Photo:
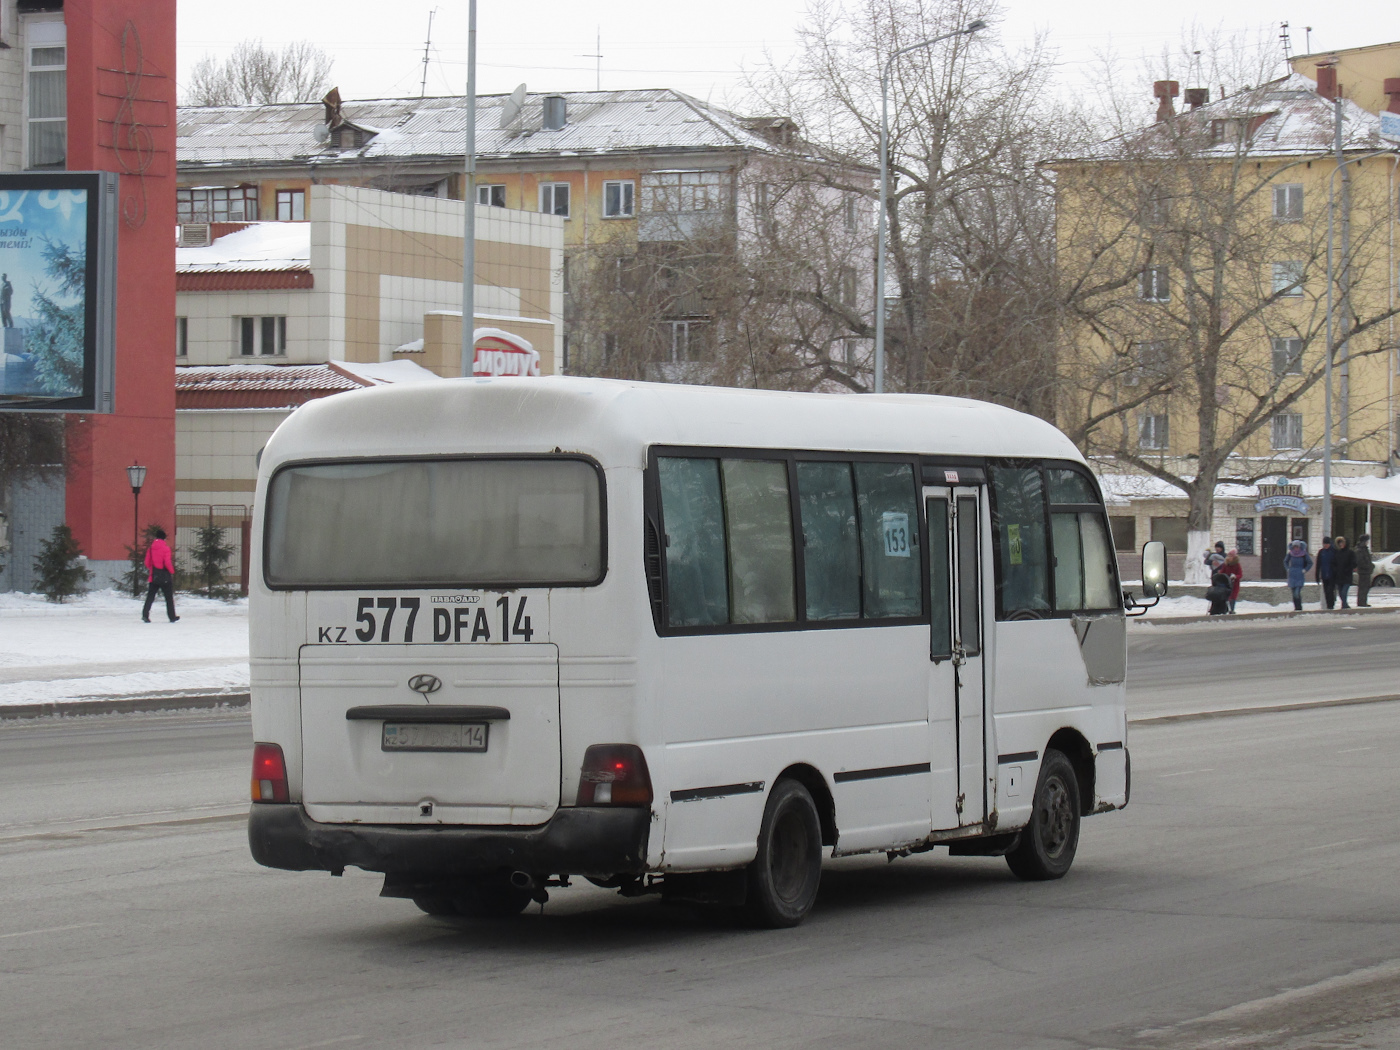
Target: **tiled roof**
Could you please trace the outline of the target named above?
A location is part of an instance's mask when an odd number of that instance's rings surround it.
[[[337,148],[324,141],[326,113],[323,103],[217,107],[181,107],[178,112],[178,164],[182,170],[297,161],[310,166],[389,158],[400,159],[458,157],[463,153],[465,125],[464,96],[347,101],[342,104],[341,120],[375,134],[360,148]],[[509,96],[479,96],[477,102],[477,149],[480,160],[542,155],[554,156],[732,150],[766,153],[787,152],[754,129],[764,121],[751,121],[672,89],[564,93],[568,123],[558,131],[541,130],[544,93],[527,95],[521,115],[509,128],[501,128],[502,108]]]
[[[239,364],[218,366],[181,366],[176,369],[176,393],[191,391],[277,390],[300,391],[341,391],[372,385],[335,370],[328,364],[297,365]]]
[[[438,381],[439,377],[413,362],[401,361],[362,363],[332,361],[318,364],[287,365],[256,362],[209,366],[180,366],[176,368],[177,408],[268,408],[295,407],[308,401],[349,390],[378,385]]]

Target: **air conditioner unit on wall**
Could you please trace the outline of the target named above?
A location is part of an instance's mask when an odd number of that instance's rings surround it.
[[[200,247],[209,246],[212,242],[210,223],[185,223],[180,225],[178,243],[179,247]]]

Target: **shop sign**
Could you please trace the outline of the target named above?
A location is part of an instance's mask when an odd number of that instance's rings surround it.
[[[1284,494],[1266,496],[1254,504],[1256,512],[1262,513],[1272,510],[1288,510],[1300,515],[1307,515],[1310,510],[1308,503],[1299,496]]]
[[[518,335],[494,328],[476,328],[474,332],[474,346],[473,375],[479,377],[512,376],[540,376],[540,356],[529,341]]]

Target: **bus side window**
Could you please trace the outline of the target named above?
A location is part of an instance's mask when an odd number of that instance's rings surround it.
[[[993,528],[997,553],[997,619],[1024,619],[1024,614],[1039,615],[1050,610],[1046,516],[1041,470],[1035,467],[989,466],[989,475],[993,496]]]
[[[791,509],[786,462],[743,459],[723,459],[722,464],[729,557],[730,620],[734,623],[767,623],[795,621],[795,579]]]
[[[1108,539],[1102,514],[1094,512],[1063,513],[1058,511],[1052,514],[1055,564],[1055,603],[1058,611],[1116,609],[1120,604],[1113,578],[1113,551]]]
[[[936,660],[948,658],[952,655],[952,625],[948,512],[948,501],[940,497],[932,497],[926,500],[929,540],[931,619],[931,634],[930,657]]]
[[[718,460],[709,458],[659,458],[658,469],[664,526],[664,545],[667,575],[667,618],[671,627],[725,624],[729,619],[723,508]]]
[[[860,618],[860,553],[851,465],[845,462],[798,462],[796,466],[805,560],[806,616],[809,620],[838,620]]]
[[[857,462],[855,468],[864,574],[863,605],[865,618],[872,619],[920,616],[922,612],[921,564],[917,549],[918,517],[912,465],[904,463]]]

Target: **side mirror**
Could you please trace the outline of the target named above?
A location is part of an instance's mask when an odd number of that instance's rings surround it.
[[[1160,541],[1149,541],[1142,547],[1142,559],[1141,578],[1143,597],[1159,598],[1167,593],[1167,557],[1164,543]]]

